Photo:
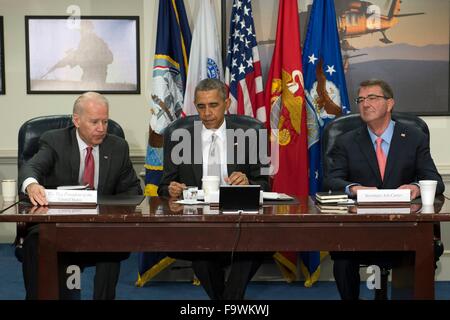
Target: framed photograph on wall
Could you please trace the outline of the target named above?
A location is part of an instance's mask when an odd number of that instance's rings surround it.
[[[362,0],[358,12],[368,15],[367,19],[361,22],[347,19],[347,32],[340,34],[348,90],[351,101],[355,98],[357,89],[360,82],[369,78],[377,78],[385,80],[392,86],[396,103],[394,107],[396,111],[411,113],[422,116],[450,115],[449,94],[449,31],[450,2],[438,0],[423,1],[377,0],[371,0],[372,7],[365,6]],[[349,17],[353,17],[347,8],[335,1],[337,11],[344,13]],[[356,112],[357,108],[354,104],[351,110]],[[360,25],[365,28],[361,31],[357,30]],[[351,23],[357,23],[354,27]]]
[[[360,82],[370,78],[378,78],[386,81],[393,87],[396,104],[395,111],[434,116],[450,115],[449,93],[450,83],[449,63],[450,33],[449,25],[450,13],[450,2],[439,0],[422,1],[414,0],[407,1],[393,0],[335,0],[335,10],[349,98],[353,102]],[[252,6],[264,83],[265,83],[273,52],[278,14],[278,1],[274,0],[252,1]],[[313,0],[298,1],[301,41],[304,41]],[[226,0],[226,17],[222,20],[228,37],[230,16],[233,0]],[[358,112],[358,107],[352,103],[352,112]]]
[[[4,43],[3,20],[3,16],[0,16],[0,93],[1,95],[5,94],[5,68],[4,49]]]
[[[79,93],[90,91],[94,91],[102,93],[140,94],[139,21],[139,16],[85,16],[77,17],[55,16],[25,16],[26,45],[27,89],[28,94],[46,94]]]

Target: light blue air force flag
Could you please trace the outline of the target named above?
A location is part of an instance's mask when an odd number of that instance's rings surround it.
[[[313,3],[303,50],[303,71],[305,83],[305,93],[307,104],[308,145],[309,161],[309,191],[312,196],[322,188],[321,151],[321,145],[320,141],[325,124],[342,114],[350,113],[350,108],[347,91],[338,34],[334,4],[333,0],[315,0]]]

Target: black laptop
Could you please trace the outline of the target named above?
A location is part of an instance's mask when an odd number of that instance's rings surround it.
[[[260,206],[260,192],[261,188],[260,185],[252,185],[234,186],[231,185],[227,186],[220,186],[219,204],[219,208],[222,213],[258,213]]]

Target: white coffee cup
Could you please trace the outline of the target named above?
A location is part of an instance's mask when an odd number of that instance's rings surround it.
[[[422,205],[421,211],[419,212],[424,213],[435,213],[434,206],[435,205]]]
[[[6,179],[2,180],[2,192],[3,200],[6,202],[10,202],[15,201],[17,194],[17,183],[15,179]]]
[[[184,200],[197,201],[198,193],[198,187],[194,186],[189,186],[184,189],[183,192],[183,198]]]
[[[202,187],[204,191],[206,197],[210,192],[219,191],[220,178],[217,176],[203,176],[202,179]]]
[[[421,197],[422,205],[426,206],[433,205],[434,203],[435,193],[436,191],[437,181],[433,180],[420,180],[419,182]]]

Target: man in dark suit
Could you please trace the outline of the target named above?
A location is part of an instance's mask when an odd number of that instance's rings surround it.
[[[362,82],[359,88],[357,102],[361,118],[366,125],[344,134],[337,139],[335,146],[330,155],[334,159],[324,182],[333,191],[344,191],[352,197],[356,196],[357,190],[364,189],[409,189],[411,193],[411,200],[420,196],[419,180],[437,180],[436,194],[442,194],[444,190],[444,185],[430,154],[428,138],[420,129],[402,124],[393,120],[390,116],[394,106],[393,91],[385,81],[373,79]],[[362,252],[351,253],[343,252],[332,252],[331,256],[334,261],[333,271],[337,286],[342,299],[358,299],[360,279],[359,274],[359,267],[360,263],[378,264],[377,260],[388,264],[395,260],[395,254]]]
[[[158,195],[179,198],[185,186],[196,186],[201,188],[201,176],[211,175],[218,175],[222,184],[239,185],[257,184],[261,186],[262,190],[269,190],[268,176],[262,174],[263,164],[258,160],[253,165],[249,155],[258,155],[257,143],[246,143],[244,162],[239,160],[240,153],[236,150],[237,144],[229,134],[240,127],[238,123],[234,123],[231,119],[225,117],[225,113],[228,109],[230,104],[226,87],[221,81],[213,79],[205,79],[198,83],[195,92],[195,104],[201,121],[195,122],[186,130],[189,134],[191,155],[187,162],[180,162],[172,158],[172,151],[177,144],[165,135],[164,162],[164,173],[158,191]],[[246,287],[262,262],[265,254],[255,253],[236,253],[232,255],[228,253],[192,253],[190,254],[169,254],[170,256],[188,260],[192,260],[193,269],[210,298],[218,300],[223,299],[243,299]],[[213,174],[208,162],[211,155],[209,151],[215,142],[220,153],[220,168]],[[230,272],[227,280],[225,280],[225,267],[230,265]],[[229,155],[232,151],[234,156]],[[235,160],[230,162],[230,158]]]
[[[107,128],[109,113],[109,107],[107,99],[96,92],[87,92],[76,99],[73,109],[73,126],[67,128],[48,131],[41,136],[39,150],[31,159],[22,166],[19,175],[19,183],[22,192],[27,194],[32,204],[36,206],[48,206],[44,188],[55,187],[62,185],[86,185],[98,191],[98,195],[135,195],[142,194],[140,183],[132,166],[129,156],[129,148],[127,142],[122,138],[107,134]],[[120,270],[120,261],[128,257],[129,253],[68,253],[59,255],[60,298],[64,299],[79,298],[81,292],[75,289],[69,290],[66,285],[67,271],[67,266],[74,264],[82,267],[92,265],[96,265],[96,272],[94,282],[94,299],[115,299],[115,289]],[[28,231],[23,244],[23,272],[27,299],[36,299],[38,290],[37,281],[38,259],[38,237],[39,225],[34,225]]]

